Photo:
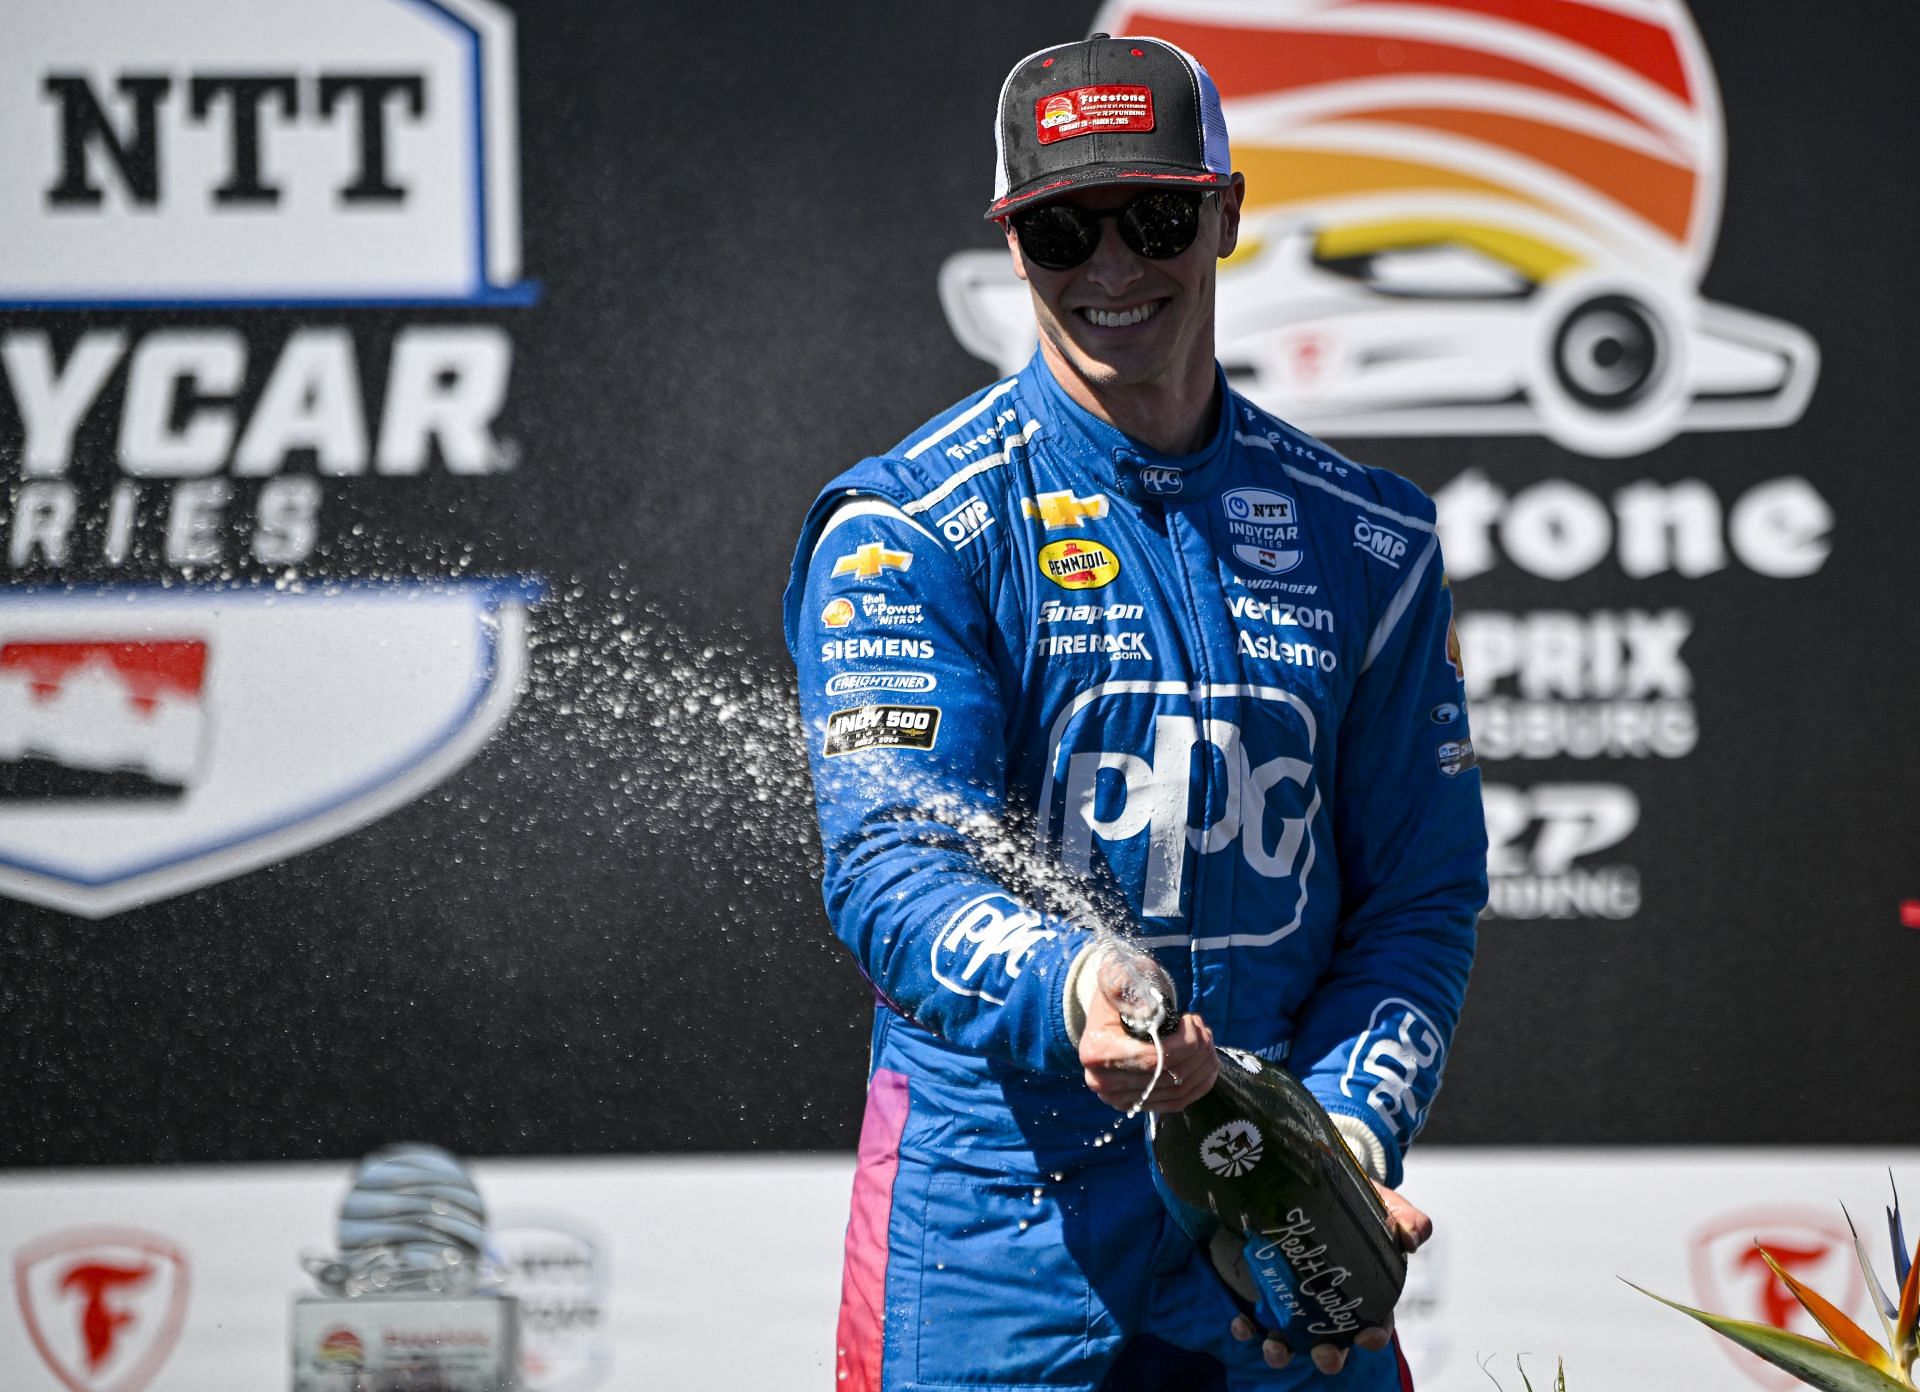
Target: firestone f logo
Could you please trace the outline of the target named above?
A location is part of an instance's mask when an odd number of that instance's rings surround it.
[[[61,1291],[77,1296],[82,1302],[80,1325],[88,1371],[97,1371],[112,1353],[122,1328],[137,1321],[134,1312],[109,1302],[120,1288],[142,1285],[154,1275],[151,1265],[127,1266],[83,1262],[68,1269],[60,1282]]]
[[[22,1315],[33,1344],[48,1368],[70,1392],[140,1392],[150,1383],[172,1350],[184,1320],[188,1292],[187,1263],[183,1254],[163,1238],[134,1230],[90,1229],[53,1234],[25,1246],[15,1256],[15,1287]]]

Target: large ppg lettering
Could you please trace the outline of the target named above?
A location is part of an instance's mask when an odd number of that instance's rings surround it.
[[[1342,1091],[1350,1096],[1356,1079],[1366,1086],[1366,1101],[1403,1143],[1411,1139],[1420,1127],[1422,1112],[1414,1090],[1443,1060],[1445,1049],[1439,1032],[1425,1014],[1406,1001],[1396,998],[1380,1002],[1342,1082]]]
[[[1144,834],[1148,837],[1142,912],[1149,917],[1181,917],[1181,893],[1187,850],[1211,855],[1238,843],[1249,865],[1267,879],[1291,875],[1307,832],[1307,817],[1283,818],[1276,844],[1266,844],[1265,815],[1270,789],[1283,780],[1304,788],[1312,774],[1309,760],[1282,756],[1254,765],[1243,747],[1240,728],[1229,722],[1163,715],[1156,718],[1152,760],[1124,752],[1095,752],[1071,755],[1068,765],[1062,857],[1067,870],[1084,875],[1090,872],[1095,841],[1123,842]],[[1203,739],[1220,751],[1228,782],[1219,819],[1197,828],[1189,823],[1191,753]],[[1120,805],[1104,818],[1097,811],[1101,773],[1117,771],[1125,789]]]

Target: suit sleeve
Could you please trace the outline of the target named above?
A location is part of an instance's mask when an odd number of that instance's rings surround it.
[[[1422,1127],[1438,1088],[1467,984],[1478,915],[1486,900],[1486,842],[1479,773],[1474,765],[1452,608],[1436,538],[1431,536],[1374,625],[1338,739],[1333,824],[1342,874],[1342,920],[1335,957],[1301,1013],[1292,1060],[1303,1081],[1337,1119],[1356,1118],[1380,1144],[1386,1183],[1400,1183],[1402,1154]]]
[[[943,543],[893,504],[872,497],[839,502],[821,528],[803,539],[788,621],[824,853],[823,895],[832,924],[886,1004],[952,1044],[1001,1058],[1032,1071],[1072,1072],[1079,1067],[1064,1021],[1063,990],[1070,964],[1091,935],[1029,907],[983,863],[1005,839],[1005,705],[990,613],[978,589]]]

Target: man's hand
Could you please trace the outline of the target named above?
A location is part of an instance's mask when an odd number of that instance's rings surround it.
[[[1388,1212],[1390,1229],[1404,1252],[1414,1252],[1432,1236],[1432,1220],[1395,1191],[1375,1182],[1376,1190]],[[1310,1356],[1315,1368],[1322,1373],[1330,1375],[1340,1372],[1347,1358],[1346,1348],[1324,1343],[1313,1346]],[[1268,1330],[1263,1343],[1262,1354],[1269,1367],[1282,1368],[1291,1361],[1292,1351],[1279,1331]],[[1390,1314],[1384,1324],[1363,1329],[1355,1336],[1354,1343],[1362,1348],[1377,1352],[1388,1347],[1394,1323]],[[1257,1333],[1254,1323],[1243,1315],[1236,1317],[1231,1326],[1232,1337],[1241,1342],[1251,1341]]]
[[[1086,1084],[1100,1099],[1118,1110],[1127,1111],[1140,1103],[1153,1079],[1156,1062],[1155,1046],[1128,1033],[1125,1022],[1151,1016],[1155,1003],[1144,987],[1150,984],[1167,1004],[1173,1001],[1173,988],[1163,969],[1142,953],[1125,957],[1111,956],[1099,964],[1096,993],[1088,1004],[1086,1024],[1078,1046]],[[1198,1015],[1188,1014],[1159,1044],[1164,1053],[1164,1069],[1144,1107],[1151,1112],[1177,1112],[1210,1090],[1218,1074],[1218,1058],[1210,1031]]]

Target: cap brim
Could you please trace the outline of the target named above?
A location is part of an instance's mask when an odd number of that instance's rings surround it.
[[[1054,173],[1011,190],[991,203],[983,218],[990,220],[1003,218],[1025,206],[1035,204],[1077,190],[1126,185],[1151,185],[1192,188],[1204,191],[1229,187],[1232,181],[1230,174],[1140,162],[1124,163],[1089,164],[1072,170]]]

